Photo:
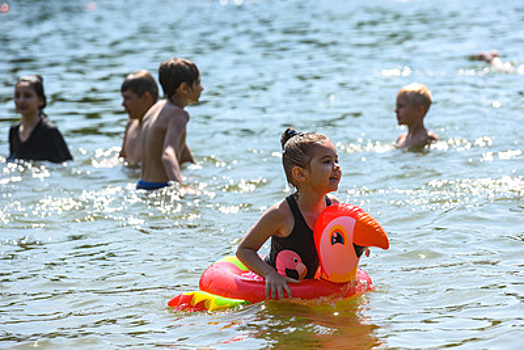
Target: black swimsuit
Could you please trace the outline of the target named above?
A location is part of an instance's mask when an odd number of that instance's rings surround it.
[[[296,279],[310,279],[314,278],[319,265],[319,261],[313,237],[313,231],[307,224],[296,202],[294,195],[289,195],[286,200],[294,217],[295,223],[293,230],[287,237],[282,237],[272,236],[271,241],[271,249],[269,254],[266,258],[266,262],[275,268],[280,273]],[[332,205],[330,199],[326,196],[326,206]]]
[[[20,123],[12,126],[9,131],[9,137],[10,153],[8,161],[16,159],[35,160],[44,160],[58,163],[73,159],[66,144],[61,134],[55,125],[48,121],[47,118],[42,118],[32,131],[28,139],[22,142],[19,136],[19,131]]]

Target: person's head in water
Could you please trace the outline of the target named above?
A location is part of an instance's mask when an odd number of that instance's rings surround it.
[[[14,101],[17,111],[25,117],[36,114],[45,116],[43,111],[47,104],[46,96],[44,91],[43,78],[39,75],[29,75],[18,78],[15,88],[14,97]]]

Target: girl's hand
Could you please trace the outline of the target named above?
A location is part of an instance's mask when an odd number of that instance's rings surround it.
[[[288,298],[292,298],[292,294],[290,289],[287,283],[299,283],[299,281],[292,278],[280,275],[277,271],[272,271],[266,278],[266,282],[265,291],[267,299],[279,300],[284,299],[284,290],[286,293]]]

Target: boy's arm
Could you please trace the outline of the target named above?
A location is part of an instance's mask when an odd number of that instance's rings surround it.
[[[179,146],[186,128],[187,119],[180,115],[177,115],[170,118],[166,132],[163,149],[162,158],[161,158],[167,175],[170,180],[175,181],[181,184],[184,183],[180,171],[180,167],[177,156],[180,151]]]
[[[193,155],[191,151],[187,145],[187,142],[183,148],[180,160],[181,165],[182,164],[186,162],[195,163]]]
[[[124,133],[124,137],[122,143],[121,149],[119,155],[120,158],[126,158],[125,150],[125,145],[127,137],[128,130],[130,126],[132,120],[128,119],[125,129]]]

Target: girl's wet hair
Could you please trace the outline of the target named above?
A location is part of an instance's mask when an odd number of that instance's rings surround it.
[[[43,110],[46,106],[47,104],[46,97],[44,91],[43,81],[43,77],[39,75],[30,75],[26,76],[23,76],[18,78],[16,85],[17,85],[23,82],[30,83],[38,97],[43,101],[43,105],[40,107],[40,111],[43,115]]]
[[[292,171],[295,166],[305,169],[308,169],[313,155],[312,151],[315,146],[330,139],[322,134],[310,132],[306,133],[299,132],[292,128],[287,128],[281,136],[281,143],[283,151],[283,155],[282,160],[284,169],[288,183],[297,188],[292,175]]]
[[[162,62],[159,68],[159,82],[162,87],[164,94],[167,99],[171,99],[180,85],[184,82],[191,87],[196,82],[200,79],[200,74],[196,65],[192,62],[186,59],[171,58],[171,59]]]

